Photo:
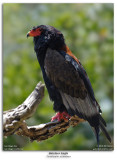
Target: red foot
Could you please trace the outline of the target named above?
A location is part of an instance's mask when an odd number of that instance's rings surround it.
[[[70,119],[70,116],[67,112],[63,111],[65,112],[61,112],[55,113],[57,114],[53,117],[52,117],[51,121],[57,120],[60,121],[62,120],[67,121]]]

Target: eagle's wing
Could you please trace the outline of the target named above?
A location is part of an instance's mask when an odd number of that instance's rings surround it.
[[[95,101],[91,85],[89,84],[90,85],[87,84],[89,79],[86,77],[86,73],[85,73],[77,62],[76,62],[78,66],[76,69],[74,66],[75,64],[71,63],[73,62],[69,60],[68,57],[66,58],[59,52],[58,52],[55,50],[48,49],[46,54],[45,61],[45,70],[47,75],[51,81],[59,91],[62,97],[63,102],[67,110],[70,115],[77,115],[81,118],[82,118],[86,120],[91,120],[95,115],[99,114],[99,108],[97,104],[96,106],[96,101]],[[91,96],[90,92],[91,94],[92,92],[92,98]],[[78,71],[77,69],[78,67]]]
[[[72,57],[63,51],[58,51],[50,49],[48,49],[46,53],[45,59],[44,63],[45,71],[47,75],[53,84],[59,91],[63,101],[63,103],[67,110],[70,115],[76,115],[80,118],[86,120],[90,123],[90,125],[94,127],[97,133],[99,133],[99,126],[101,123],[103,127],[107,125],[106,124],[104,120],[101,116],[100,113],[101,111],[99,106],[96,100],[95,99],[92,87],[90,82],[84,69],[80,63],[79,63]],[[110,138],[108,135],[108,139]]]

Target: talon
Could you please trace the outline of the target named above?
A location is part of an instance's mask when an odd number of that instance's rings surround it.
[[[56,113],[56,115],[52,117],[51,121],[52,121],[56,120],[60,122],[62,120],[66,121],[67,123],[70,118],[70,116],[67,112],[63,111],[65,112],[60,112]]]

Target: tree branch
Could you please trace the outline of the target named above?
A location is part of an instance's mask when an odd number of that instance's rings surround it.
[[[32,93],[29,96],[23,103],[14,109],[3,112],[3,132],[4,136],[8,136],[14,134],[20,135],[28,137],[32,140],[42,141],[43,140],[47,139],[54,136],[56,134],[60,134],[66,131],[71,126],[76,126],[79,122],[80,124],[81,120],[79,121],[78,117],[74,116],[69,119],[68,121],[64,121],[58,122],[59,121],[50,122],[43,124],[42,124],[35,126],[27,126],[25,120],[31,117],[35,112],[44,95],[44,84],[43,84],[40,82],[39,82]]]

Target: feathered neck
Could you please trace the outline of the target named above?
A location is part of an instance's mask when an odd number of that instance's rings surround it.
[[[42,69],[44,66],[44,61],[46,53],[46,51],[49,47],[50,48],[54,50],[58,50],[59,51],[64,45],[65,47],[64,37],[59,35],[53,36],[54,35],[50,35],[44,36],[46,35],[42,35],[40,36],[34,37],[34,49],[36,53],[37,57],[38,60],[41,67]]]

